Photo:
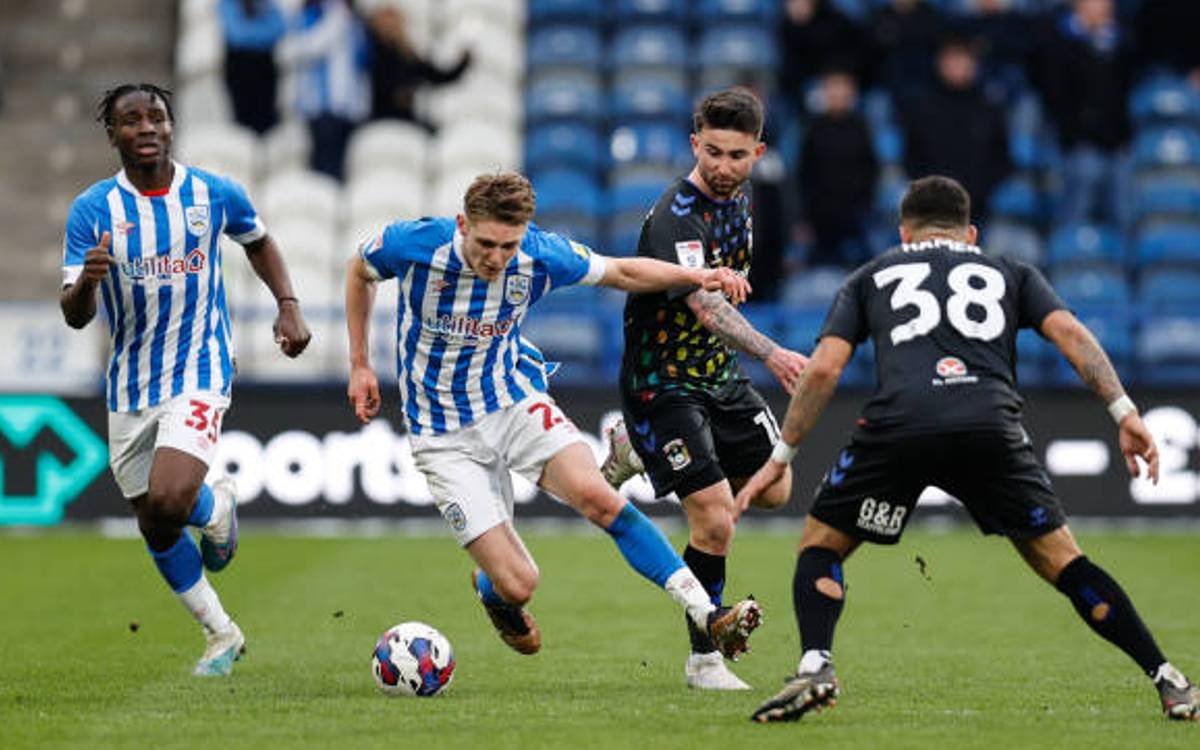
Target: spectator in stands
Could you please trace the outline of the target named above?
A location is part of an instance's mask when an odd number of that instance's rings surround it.
[[[295,110],[307,120],[312,140],[311,168],[342,180],[347,143],[354,129],[370,112],[370,84],[367,72],[367,41],[362,23],[345,0],[306,0],[290,32],[281,42],[278,51],[279,59],[298,73],[294,101]]]
[[[980,48],[983,69],[981,79],[988,95],[1010,103],[1028,83],[1025,67],[1033,51],[1033,43],[1030,17],[1014,8],[1013,0],[971,0],[972,13],[963,17],[958,25],[957,33],[976,42]]]
[[[278,75],[274,57],[275,46],[286,32],[286,23],[283,15],[274,0],[220,0],[219,13],[225,39],[224,78],[233,108],[234,118],[237,122],[261,134],[273,127],[278,120],[277,99],[277,87]]]
[[[938,43],[945,33],[946,21],[937,9],[923,0],[892,0],[889,4],[877,9],[871,18],[869,41],[876,66],[874,81],[888,89],[893,96],[900,99],[910,96],[928,85],[933,60]]]
[[[902,114],[905,136],[904,166],[909,175],[944,174],[961,182],[970,194],[974,211],[973,223],[980,224],[985,216],[989,199],[994,189],[1010,170],[1007,125],[1004,111],[986,97],[978,82],[978,53],[968,40],[953,35],[942,42],[936,58],[936,82],[925,93],[905,103]]]
[[[1131,85],[1132,41],[1116,20],[1114,0],[1073,0],[1070,10],[1054,17],[1039,35],[1037,77],[1048,116],[1056,126],[1064,157],[1063,168],[1064,196],[1057,219],[1062,223],[1104,219],[1125,226],[1128,218],[1128,165],[1124,150],[1131,134],[1127,103]]]
[[[827,68],[834,66],[850,71],[855,75],[861,75],[865,58],[863,46],[865,41],[862,30],[836,7],[830,0],[785,0],[778,32],[779,48],[782,52],[778,77],[780,89],[800,110],[806,84]]]
[[[471,63],[470,51],[463,53],[456,65],[447,69],[439,68],[417,54],[407,33],[404,15],[399,9],[391,5],[380,5],[367,16],[367,28],[370,45],[371,114],[372,119],[399,119],[414,122],[432,134],[436,129],[434,125],[418,115],[414,110],[414,94],[422,85],[451,83],[461,77]]]
[[[1200,4],[1193,0],[1144,0],[1135,18],[1136,44],[1143,65],[1165,65],[1179,74],[1189,77],[1193,86],[1200,88],[1200,46],[1196,42],[1196,30],[1200,28]]]
[[[879,169],[869,128],[864,118],[856,112],[857,83],[848,71],[835,69],[824,75],[821,84],[822,112],[810,121],[802,144],[799,163],[799,190],[805,219],[814,239],[808,258],[808,265],[832,264],[850,266],[866,260],[864,230]]]

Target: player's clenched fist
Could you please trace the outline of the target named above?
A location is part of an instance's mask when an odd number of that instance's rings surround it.
[[[94,283],[103,280],[108,274],[111,268],[117,266],[117,261],[110,251],[111,239],[110,233],[105,231],[102,235],[98,245],[88,250],[85,255],[82,276],[89,282]]]
[[[311,333],[299,311],[298,304],[290,300],[280,305],[279,312],[273,326],[274,339],[284,354],[291,358],[297,357],[307,346],[311,339]]]
[[[379,413],[381,402],[377,378],[374,372],[369,367],[357,366],[352,368],[348,388],[348,398],[357,417],[361,422],[366,423]]]
[[[703,272],[703,277],[700,285],[707,291],[720,291],[734,304],[740,304],[746,300],[752,289],[747,279],[726,267],[720,267],[713,269],[707,269]]]

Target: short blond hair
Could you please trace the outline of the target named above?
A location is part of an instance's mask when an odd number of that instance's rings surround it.
[[[531,183],[524,175],[510,171],[478,175],[468,188],[464,197],[464,213],[469,221],[494,221],[511,225],[525,224],[532,219],[536,206],[536,199]]]

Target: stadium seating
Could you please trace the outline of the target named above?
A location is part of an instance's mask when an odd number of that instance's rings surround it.
[[[426,170],[425,157],[429,149],[429,138],[425,131],[413,123],[389,120],[369,122],[357,129],[352,136],[348,145],[346,157],[346,172],[350,179],[365,177],[375,172],[408,172],[422,179]]]
[[[824,313],[833,301],[846,276],[844,269],[833,267],[814,267],[794,275],[787,279],[780,290],[780,300],[790,306]]]
[[[991,197],[990,206],[991,213],[995,216],[1002,216],[1033,224],[1040,222],[1043,218],[1044,208],[1041,194],[1034,179],[1028,175],[1015,175],[1004,180],[996,189]]]
[[[1137,345],[1138,375],[1141,382],[1150,385],[1183,385],[1196,383],[1196,374],[1200,367],[1200,316],[1164,315],[1147,317],[1143,322]]]
[[[720,68],[769,68],[775,64],[775,39],[768,28],[757,24],[720,25],[703,33],[697,42],[691,59],[697,66]]]
[[[1173,222],[1150,225],[1139,232],[1134,241],[1134,261],[1136,265],[1143,268],[1157,264],[1200,264],[1200,224],[1192,222]]]
[[[595,122],[601,119],[606,111],[606,104],[599,75],[591,72],[575,71],[556,71],[551,73],[534,77],[527,86],[525,101],[526,121],[531,125],[554,119],[569,119]]]
[[[1080,309],[1075,311],[1080,320],[1095,336],[1108,355],[1119,376],[1126,381],[1131,380],[1135,372],[1135,338],[1133,332],[1134,316],[1130,308],[1122,306],[1100,308]],[[1081,388],[1085,386],[1067,360],[1061,356],[1051,357],[1050,382]]]
[[[982,243],[989,252],[1017,259],[1035,266],[1041,266],[1045,259],[1041,236],[1034,227],[1024,223],[1001,219],[990,223],[983,234]]]
[[[1106,265],[1119,266],[1125,262],[1125,244],[1119,232],[1112,227],[1092,224],[1063,225],[1053,232],[1050,238],[1048,250],[1048,262],[1056,268],[1071,265]]]
[[[600,65],[603,55],[601,38],[598,31],[587,25],[572,25],[560,24],[537,29],[529,36],[527,58],[529,67],[534,70],[552,66],[561,67],[577,66],[586,69],[593,69]]]
[[[525,167],[530,173],[548,168],[569,166],[594,171],[607,163],[606,150],[594,127],[584,122],[563,121],[541,125],[530,129],[525,142]]]
[[[1134,88],[1130,96],[1130,114],[1139,125],[1148,125],[1168,123],[1200,122],[1200,98],[1187,81],[1174,76],[1152,76]]]
[[[377,170],[351,180],[344,188],[342,214],[346,219],[347,226],[357,228],[385,224],[398,219],[416,219],[424,214],[423,198],[426,184],[423,176],[408,170],[383,171]]]
[[[770,0],[697,0],[691,4],[693,22],[706,23],[749,22],[766,24],[772,20],[779,4]]]
[[[1072,307],[1109,308],[1128,306],[1134,296],[1126,275],[1122,270],[1103,268],[1068,268],[1055,273],[1053,277],[1054,287],[1061,297]]]
[[[1142,130],[1135,137],[1132,149],[1132,157],[1135,170],[1140,171],[1151,169],[1174,167],[1200,167],[1200,132],[1188,127],[1163,127]]]
[[[903,157],[904,141],[903,134],[900,128],[894,125],[889,124],[873,127],[873,143],[876,156],[883,165],[896,165],[900,163]]]
[[[603,194],[594,177],[584,171],[559,168],[532,175],[532,181],[537,194],[538,211],[548,213],[572,211],[588,215],[598,215],[603,207]]]
[[[253,189],[258,172],[257,165],[258,137],[253,131],[232,123],[203,123],[179,129],[175,149],[180,159],[187,163],[195,164],[208,171],[232,177],[248,189]]]
[[[333,179],[325,175],[310,171],[294,171],[274,175],[263,183],[258,204],[266,222],[271,225],[296,217],[333,227],[339,219],[340,185]]]
[[[606,19],[605,0],[528,0],[528,16],[531,26],[537,27],[547,23],[566,22],[583,23],[596,26]]]
[[[287,119],[279,123],[262,137],[262,148],[264,177],[268,177],[282,172],[305,169],[310,162],[311,140],[309,131],[304,122],[298,119]]]
[[[447,172],[472,169],[478,172],[517,167],[520,162],[521,149],[518,137],[509,127],[480,121],[461,121],[446,127],[440,134],[435,146],[435,163],[439,172]]]
[[[662,70],[657,70],[653,72],[617,75],[613,87],[610,103],[611,115],[621,121],[640,119],[672,119],[684,122],[691,111],[691,103],[683,75],[677,72]]]
[[[1189,173],[1168,172],[1164,173],[1151,173],[1138,178],[1137,183],[1135,210],[1135,218],[1138,223],[1164,219],[1185,219],[1196,214],[1200,209],[1200,170]]]
[[[687,45],[685,36],[679,28],[668,25],[635,25],[617,31],[609,48],[608,65],[615,70],[631,68],[664,68],[681,71],[684,64]]]
[[[688,4],[688,0],[610,0],[609,4],[612,9],[613,20],[620,24],[624,24],[631,21],[644,21],[648,20],[678,23],[685,19]]]
[[[1177,313],[1200,317],[1200,266],[1194,269],[1174,268],[1145,271],[1137,287],[1137,298],[1143,309],[1147,314]]]
[[[682,168],[690,164],[692,154],[684,131],[673,122],[667,121],[660,122],[650,121],[625,124],[612,131],[608,150],[612,166],[616,168],[632,164],[654,164]]]

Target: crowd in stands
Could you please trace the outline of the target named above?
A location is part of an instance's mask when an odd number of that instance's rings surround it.
[[[523,167],[538,190],[538,222],[615,255],[634,253],[644,215],[666,185],[692,165],[687,135],[694,100],[732,83],[750,86],[766,99],[768,156],[754,170],[755,300],[766,304],[748,311],[757,324],[804,351],[845,271],[896,243],[896,208],[908,178],[933,172],[952,175],[969,187],[984,248],[1039,265],[1114,355],[1121,372],[1195,383],[1200,357],[1200,57],[1192,32],[1200,26],[1200,3],[1185,0],[432,0],[220,0],[230,116],[258,136],[264,154],[243,177],[261,193],[268,223],[316,257],[342,258],[352,235],[391,219],[454,211],[469,175],[498,167]],[[568,299],[538,323],[545,345],[605,369],[620,336],[594,320],[593,307]],[[1022,340],[1023,380],[1069,383],[1070,375],[1036,337]],[[227,132],[220,139],[186,138],[198,154],[239,176]],[[295,172],[298,155],[328,183]],[[870,380],[869,349],[853,371]],[[331,284],[320,299],[336,305],[337,289]],[[483,33],[458,33],[481,18]],[[193,47],[185,30],[180,51]],[[180,76],[196,84],[185,63]]]

